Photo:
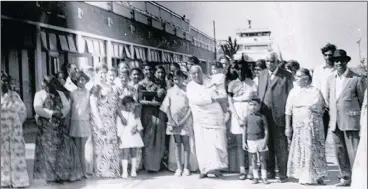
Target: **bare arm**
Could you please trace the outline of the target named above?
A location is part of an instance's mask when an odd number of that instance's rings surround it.
[[[51,110],[43,107],[42,91],[40,91],[35,94],[33,106],[35,111],[38,116],[46,118],[51,118],[54,112],[54,111]]]
[[[263,114],[262,116],[263,124],[264,124],[265,138],[265,145],[267,145],[269,136],[268,125],[268,123],[266,118]]]
[[[188,109],[183,119],[179,121],[178,125],[181,126],[182,125],[187,121],[191,114],[192,113],[190,109]]]

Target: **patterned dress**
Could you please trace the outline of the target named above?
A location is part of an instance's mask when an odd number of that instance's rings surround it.
[[[186,95],[186,91],[175,86],[167,90],[167,94],[161,106],[160,110],[166,113],[170,107],[171,115],[176,123],[182,120],[186,114],[189,109],[190,111],[189,105],[189,101]],[[185,135],[190,137],[190,148],[191,152],[189,162],[191,172],[192,171],[198,171],[198,165],[195,153],[194,139],[193,132],[193,120],[191,115],[183,126],[184,127],[176,127],[171,131],[167,130],[166,133],[168,135]],[[176,145],[173,137],[171,137],[169,147],[169,162],[168,166],[169,170],[174,171],[177,169],[176,158],[175,153]],[[184,164],[184,151],[182,147],[182,156],[181,160],[182,160]]]
[[[325,142],[323,122],[322,118],[324,112],[325,102],[321,93],[317,88],[310,86],[303,88],[298,87],[291,90],[287,100],[285,115],[292,115],[293,129],[293,135],[289,155],[287,170],[287,176],[299,179],[299,183],[308,184],[313,184],[317,183],[317,180],[327,177],[327,165],[325,151]]]
[[[103,125],[96,125],[96,115],[92,114],[91,115],[92,135],[92,139],[94,150],[94,172],[97,177],[110,178],[115,178],[120,176],[119,158],[119,154],[117,134],[116,120],[117,104],[119,95],[119,91],[117,87],[102,88],[99,84],[93,88],[91,93],[97,96],[97,110]]]
[[[158,106],[146,105],[142,104],[141,120],[144,128],[144,134],[143,141],[145,145],[143,152],[144,166],[147,171],[159,171],[161,163],[165,150],[165,141],[166,119],[165,114],[161,111],[160,111]],[[155,99],[158,101],[162,100],[157,97],[157,91],[159,90],[159,86],[153,82],[145,79],[139,83],[138,88],[138,92],[142,98],[148,101]],[[146,96],[147,92],[156,94],[152,96],[148,95]]]
[[[34,103],[35,110],[39,117],[37,123],[38,128],[35,145],[36,144],[34,166],[34,179],[40,179],[48,181],[73,181],[80,180],[82,176],[82,172],[77,149],[75,143],[69,135],[69,129],[68,125],[65,125],[65,118],[51,118],[50,114],[44,113],[50,111],[61,111],[64,115],[68,114],[70,107],[69,102],[66,98],[63,93],[59,91],[54,94],[48,94],[43,90],[36,93]]]
[[[1,99],[1,166],[1,187],[5,187],[9,186],[16,187],[26,187],[30,185],[29,180],[27,169],[25,147],[25,142],[23,136],[23,130],[22,125],[26,118],[27,114],[25,105],[22,101],[17,93],[10,91],[4,95]]]

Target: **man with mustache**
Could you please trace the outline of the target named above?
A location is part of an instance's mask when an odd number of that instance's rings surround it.
[[[364,97],[364,92],[366,87],[364,79],[358,74],[351,71],[347,66],[351,59],[347,54],[345,50],[339,49],[334,52],[332,58],[336,71],[336,73],[328,78],[328,88],[327,101],[330,111],[330,120],[329,127],[332,132],[333,136],[336,156],[340,174],[340,182],[335,186],[344,186],[342,187],[350,186],[351,182],[351,175],[353,163],[356,154],[359,141],[360,119],[361,108]]]

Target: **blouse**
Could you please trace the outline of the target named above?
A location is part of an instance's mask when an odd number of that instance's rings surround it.
[[[52,118],[52,113],[53,115],[54,111],[43,107],[43,104],[49,94],[44,90],[39,90],[41,91],[36,92],[34,99],[34,104],[33,102],[34,109],[37,115],[38,115],[45,118]],[[70,108],[70,103],[68,99],[66,97],[63,92],[59,91],[57,91],[61,99],[63,105],[62,114],[64,118],[69,112]]]

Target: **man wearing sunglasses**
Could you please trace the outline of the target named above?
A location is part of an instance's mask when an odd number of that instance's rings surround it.
[[[268,178],[272,179],[276,176],[274,171],[277,165],[279,172],[279,182],[285,182],[287,178],[287,170],[288,148],[288,142],[285,134],[285,108],[288,95],[293,86],[293,77],[291,73],[278,66],[280,61],[276,52],[272,52],[267,56],[266,61],[267,69],[259,73],[258,94],[262,102],[261,111],[266,117],[269,127],[269,137],[268,144],[269,152],[267,160],[267,164]]]
[[[336,50],[336,46],[332,44],[328,43],[323,48],[322,46],[321,51],[325,61],[325,63],[316,67],[313,74],[312,83],[313,86],[320,90],[325,100],[327,99],[327,85],[328,77],[329,77],[334,74],[335,71],[333,59],[332,60],[333,55]],[[328,132],[329,116],[329,111],[327,107],[326,109],[323,117],[325,136],[325,140],[327,137]]]

